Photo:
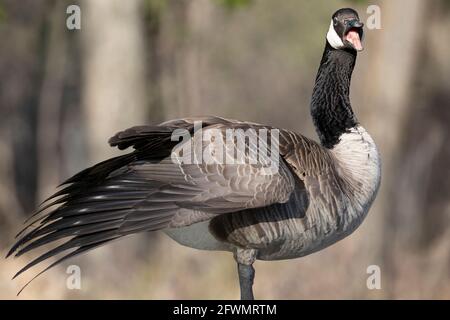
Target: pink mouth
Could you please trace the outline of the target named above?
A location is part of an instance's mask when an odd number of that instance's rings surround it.
[[[351,43],[354,48],[358,51],[362,51],[363,50],[363,46],[362,46],[360,37],[358,32],[357,29],[351,29],[347,34],[344,39]]]

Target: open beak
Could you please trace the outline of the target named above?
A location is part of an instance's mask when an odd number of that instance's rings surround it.
[[[345,33],[344,40],[350,43],[353,48],[358,51],[362,51],[363,49],[362,42],[361,44],[363,31],[362,30],[364,24],[358,20],[357,21],[356,19],[349,22]]]

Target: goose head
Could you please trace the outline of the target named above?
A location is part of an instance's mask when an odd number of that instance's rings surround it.
[[[352,50],[359,51],[363,50],[362,42],[363,36],[363,27],[364,25],[360,20],[357,12],[350,8],[344,8],[337,11],[333,14],[327,36],[327,41],[334,49],[341,50]]]

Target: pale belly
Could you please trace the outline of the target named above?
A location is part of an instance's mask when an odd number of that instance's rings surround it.
[[[188,247],[203,250],[231,251],[232,251],[232,246],[226,243],[217,240],[210,232],[208,227],[210,221],[209,220],[197,223],[196,223],[189,226],[176,228],[165,229],[164,231],[167,235],[180,244]]]

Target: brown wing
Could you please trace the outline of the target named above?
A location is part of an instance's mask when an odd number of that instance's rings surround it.
[[[256,208],[287,201],[294,187],[293,177],[285,162],[281,161],[279,170],[269,174],[260,166],[246,163],[242,164],[224,165],[219,163],[205,164],[186,164],[173,162],[169,154],[178,142],[171,139],[171,134],[175,128],[193,129],[193,119],[187,119],[169,122],[160,126],[144,126],[131,128],[114,136],[110,141],[111,145],[116,145],[120,148],[134,146],[135,152],[105,161],[81,172],[65,182],[66,186],[49,199],[54,199],[38,211],[34,221],[23,232],[9,253],[18,256],[45,244],[51,244],[60,239],[69,239],[38,257],[19,271],[17,275],[37,264],[55,255],[63,254],[62,258],[51,265],[51,267],[69,258],[128,234],[190,224],[219,214],[238,211],[249,208]],[[221,130],[232,127],[247,128],[251,126],[237,121],[229,121],[219,118],[207,118],[203,126],[207,130],[213,128]],[[227,152],[235,152],[237,147],[232,145]],[[44,214],[40,211],[48,208],[52,209]],[[204,145],[209,146],[211,142]]]

